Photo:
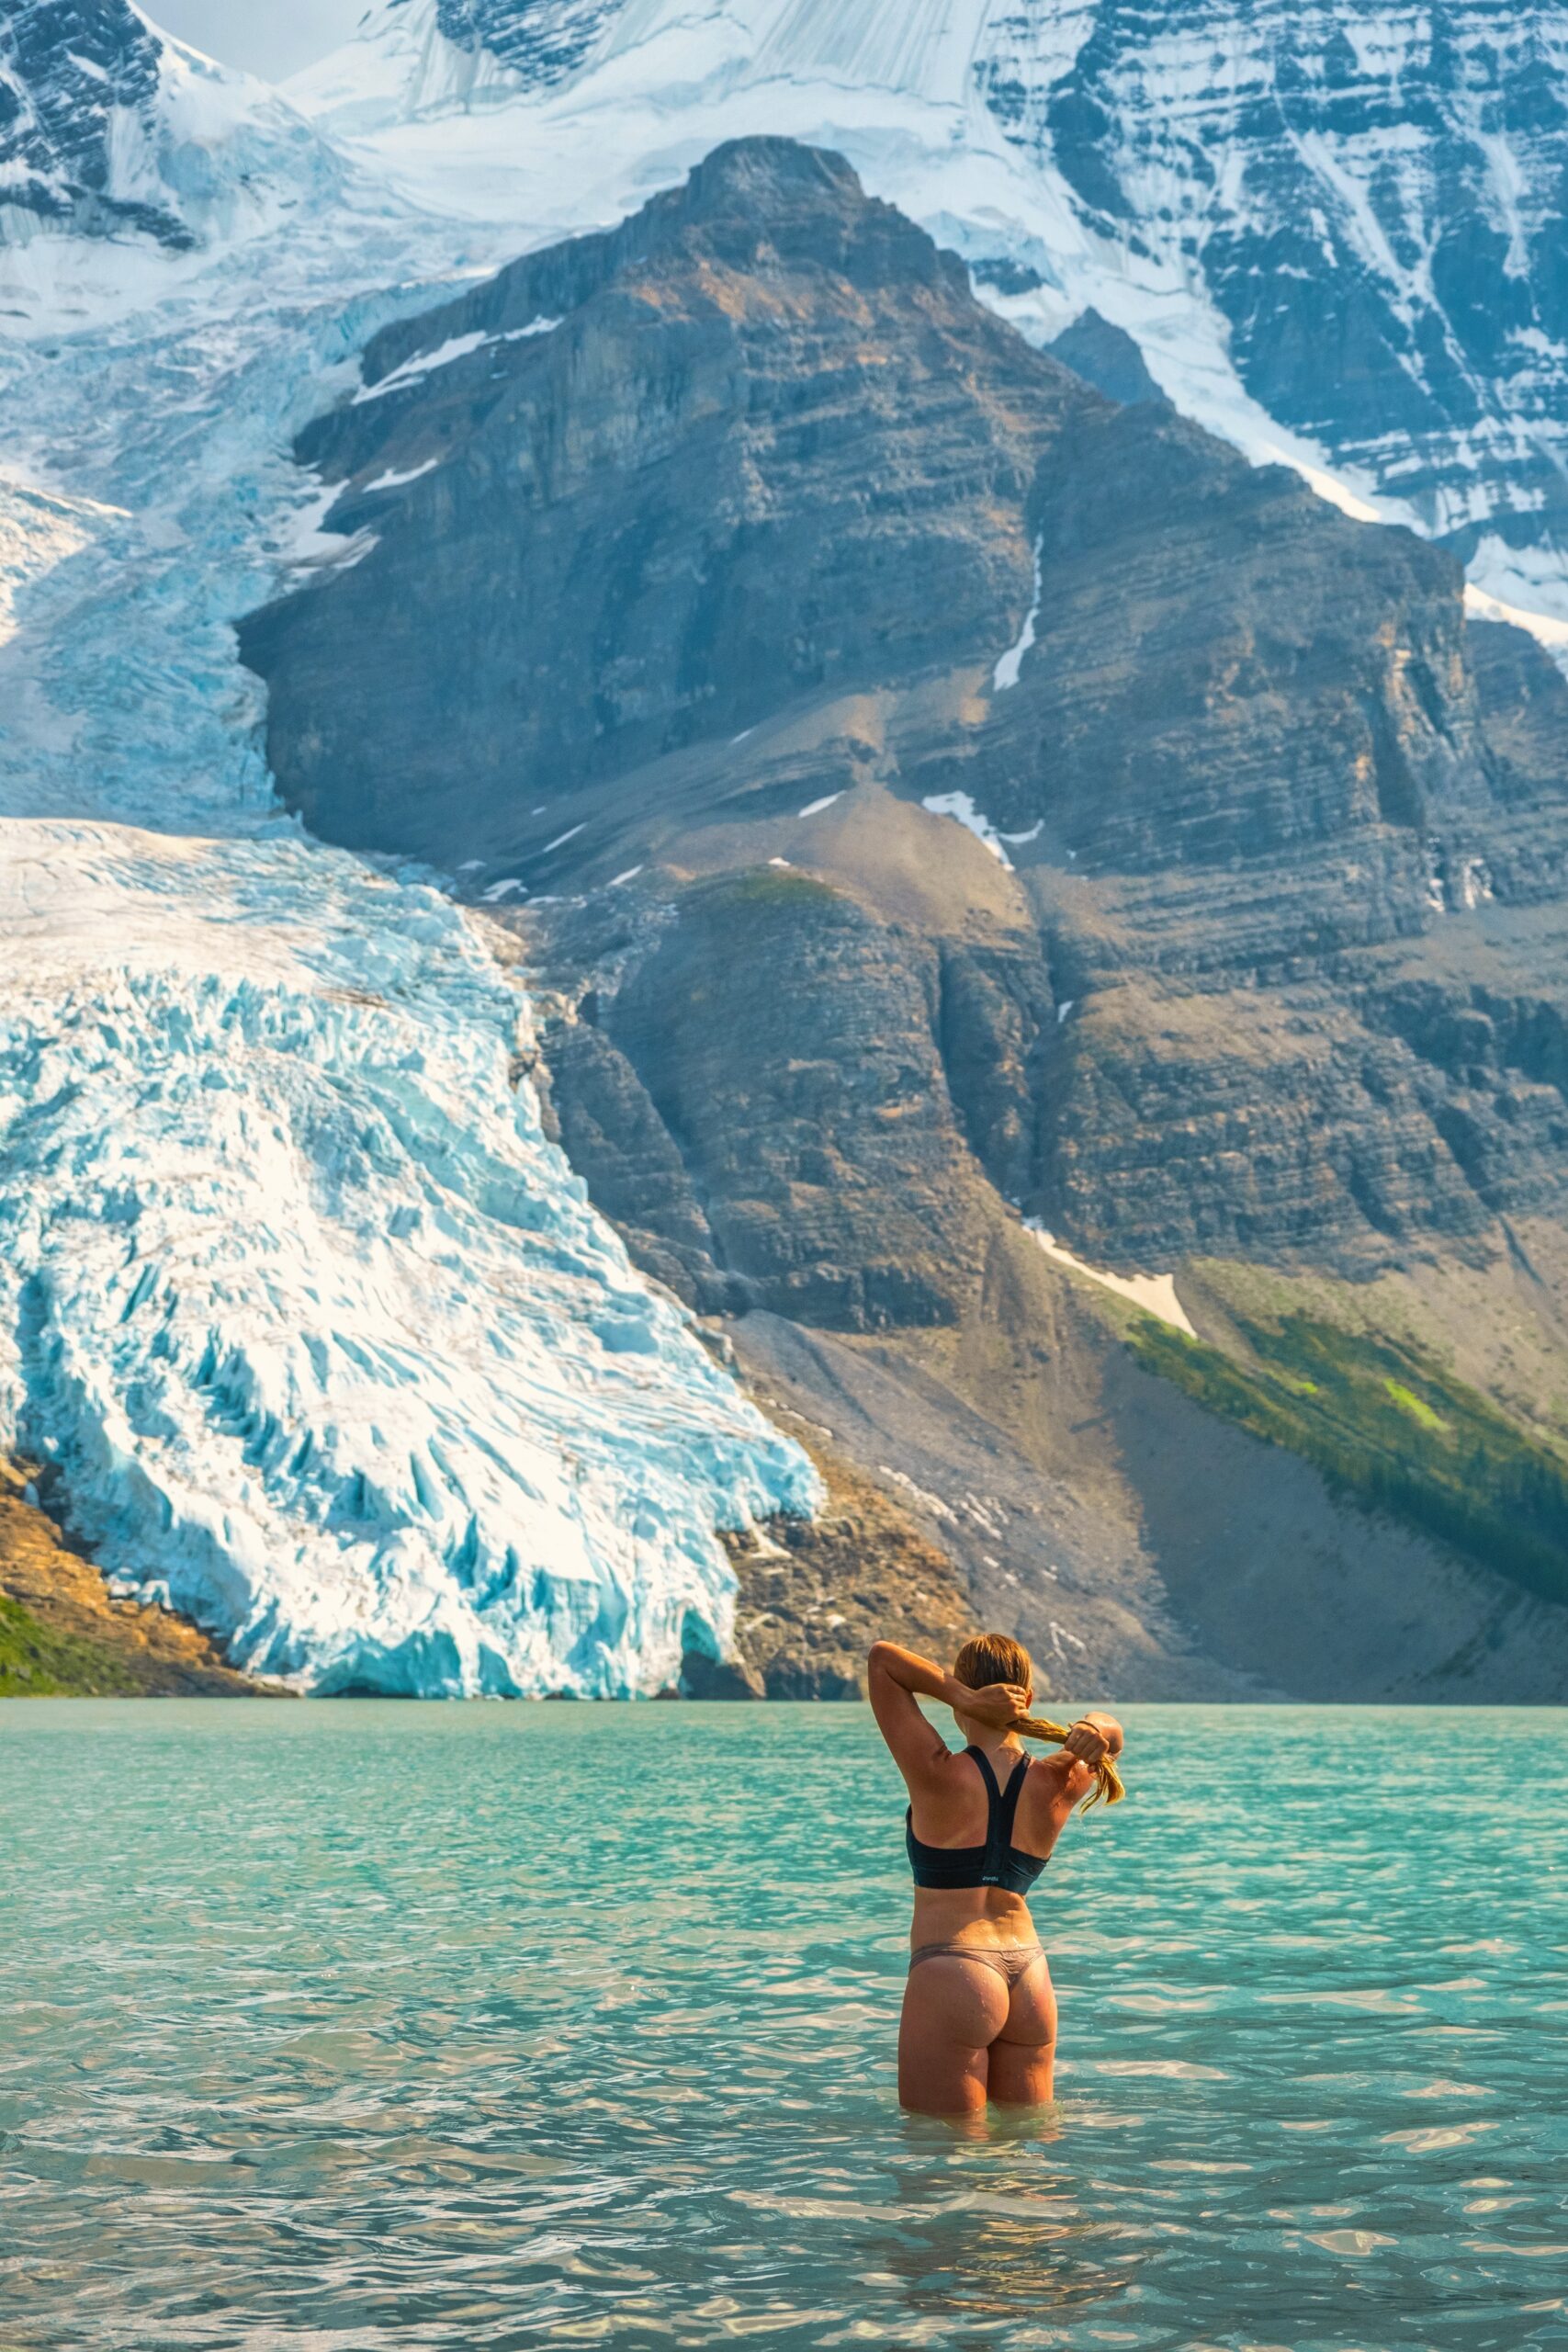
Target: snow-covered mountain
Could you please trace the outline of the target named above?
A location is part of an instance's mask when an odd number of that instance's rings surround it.
[[[1206,0],[1185,11],[1063,0],[381,0],[355,40],[279,96],[171,41],[124,0],[23,0],[0,21],[0,800],[8,945],[0,976],[0,1437],[52,1464],[71,1521],[129,1584],[169,1592],[231,1639],[241,1660],[331,1688],[622,1690],[663,1683],[686,1650],[723,1647],[733,1586],[714,1528],[814,1499],[814,1476],[637,1274],[542,1130],[530,1082],[527,997],[429,871],[374,868],[311,843],[277,808],[232,625],[304,567],[357,563],[370,546],[317,530],[333,491],[300,482],[286,453],[307,417],[358,387],[357,358],[377,329],[528,250],[626,217],[728,138],[782,133],[848,153],[868,184],[968,257],[995,308],[1043,342],[1090,309],[1133,335],[1161,390],[1255,458],[1285,458],[1339,502],[1457,538],[1479,585],[1568,644],[1561,470],[1567,412],[1561,186],[1568,148],[1562,27],[1542,5],[1397,11]]]
[[[346,381],[371,331],[513,243],[427,219],[316,169],[322,141],[280,102],[164,42],[119,10],[143,84],[138,110],[109,99],[77,121],[74,172],[176,117],[181,90],[208,90],[210,139],[160,147],[169,235],[87,205],[0,251],[0,1443],[44,1464],[55,1508],[129,1587],[171,1598],[225,1638],[236,1661],[323,1690],[626,1692],[668,1683],[686,1653],[718,1655],[728,1642],[735,1582],[715,1530],[815,1500],[811,1467],[744,1399],[670,1304],[649,1290],[539,1124],[526,996],[484,930],[421,876],[378,871],[311,843],[276,808],[257,740],[258,696],[237,661],[232,620],[312,548],[311,516],[285,451],[303,417]],[[238,153],[212,126],[261,120],[305,158],[287,200],[221,208],[176,200],[224,179]],[[59,124],[73,11],[55,9],[16,109]]]
[[[0,247],[98,242],[178,254],[251,233],[305,203],[341,194],[342,167],[333,152],[276,93],[161,33],[125,0],[27,0],[0,13]],[[11,286],[48,284],[51,255],[35,255],[32,277],[19,278],[15,260],[6,274]]]
[[[1104,0],[398,0],[368,17],[360,39],[292,85],[298,104],[428,201],[480,218],[510,212],[526,234],[611,220],[727,137],[775,131],[845,151],[868,184],[977,263],[1005,261],[996,301],[1027,333],[1044,340],[1090,305],[1135,336],[1156,378],[1179,406],[1260,458],[1283,458],[1316,473],[1333,493],[1455,542],[1483,591],[1568,623],[1568,273],[1562,262],[1568,141],[1568,26],[1542,1],[1446,0],[1437,7],[1222,0],[1153,7]],[[456,113],[482,85],[485,119]]]
[[[130,6],[85,7],[69,0],[31,0],[0,19],[0,185],[11,213],[10,234],[37,222],[145,234],[172,248],[189,244],[192,233],[173,206],[156,168],[164,96],[161,42]]]

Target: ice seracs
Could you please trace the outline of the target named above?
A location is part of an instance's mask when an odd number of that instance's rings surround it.
[[[434,890],[410,888],[298,839],[198,843],[111,826],[10,825],[0,903],[0,1412],[8,1438],[60,1472],[74,1528],[105,1568],[191,1612],[223,1637],[236,1663],[313,1687],[438,1694],[647,1690],[673,1679],[684,1648],[719,1653],[728,1639],[731,1577],[713,1531],[815,1500],[805,1459],[742,1399],[670,1303],[649,1291],[542,1130],[532,1088],[514,1076],[529,1045],[525,1003],[468,919]]]
[[[492,267],[514,249],[513,227],[477,231],[424,214],[332,161],[334,190],[354,185],[347,213],[300,177],[276,211],[193,209],[188,246],[62,223],[0,250],[0,301],[22,330],[0,342],[0,1442],[51,1465],[46,1497],[126,1588],[178,1600],[257,1669],[309,1687],[424,1692],[648,1690],[673,1678],[684,1650],[721,1651],[734,1579],[716,1531],[778,1510],[810,1508],[817,1482],[805,1457],[751,1409],[679,1310],[651,1291],[545,1136],[529,1075],[527,999],[492,948],[507,946],[420,877],[318,849],[277,811],[258,748],[259,696],[239,667],[232,624],[301,552],[325,565],[353,557],[318,494],[300,503],[291,436],[313,407],[350,392],[369,335],[479,260]],[[280,119],[313,157],[321,137],[280,107],[242,122],[232,147],[218,105],[196,181],[247,153],[245,123]],[[186,70],[160,44],[160,107]]]

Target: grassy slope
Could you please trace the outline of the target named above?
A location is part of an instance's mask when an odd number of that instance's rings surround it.
[[[263,1687],[227,1668],[212,1642],[195,1626],[162,1609],[114,1599],[96,1567],[68,1547],[44,1512],[29,1500],[27,1468],[0,1459],[0,1697],[138,1695],[245,1695]]]
[[[0,1697],[66,1695],[137,1695],[147,1686],[131,1663],[107,1645],[44,1625],[17,1601],[0,1593]]]
[[[1433,1350],[1408,1337],[1350,1329],[1323,1315],[1288,1306],[1274,1312],[1232,1304],[1225,1347],[1190,1340],[1172,1328],[1139,1316],[1126,1324],[1126,1342],[1141,1366],[1169,1380],[1207,1409],[1314,1464],[1340,1493],[1390,1514],[1549,1600],[1568,1603],[1568,1458],[1546,1432],[1525,1424],[1459,1376]]]

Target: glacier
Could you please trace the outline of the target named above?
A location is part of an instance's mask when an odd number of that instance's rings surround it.
[[[315,845],[277,808],[261,750],[259,686],[237,664],[233,623],[297,567],[354,561],[325,492],[288,456],[310,413],[366,392],[358,357],[375,330],[535,247],[617,221],[729,137],[779,133],[846,152],[866,184],[976,264],[987,300],[1037,342],[1092,307],[1134,335],[1162,390],[1257,461],[1283,461],[1350,512],[1439,532],[1464,526],[1475,610],[1519,620],[1568,657],[1568,569],[1528,485],[1562,464],[1552,405],[1564,350],[1522,311],[1496,401],[1476,378],[1473,424],[1382,445],[1269,396],[1236,289],[1282,220],[1371,292],[1421,373],[1445,333],[1438,268],[1446,147],[1376,136],[1376,117],[1430,68],[1427,11],[1211,2],[1164,27],[1100,0],[379,0],[354,41],[277,94],[171,40],[126,0],[103,0],[94,39],[122,40],[102,84],[70,48],[68,10],[14,11],[32,46],[0,49],[12,150],[0,141],[0,1437],[45,1461],[70,1526],[127,1589],[167,1597],[224,1637],[237,1661],[318,1690],[626,1693],[666,1685],[686,1649],[724,1650],[734,1585],[714,1529],[818,1502],[811,1464],[751,1408],[679,1311],[638,1277],[546,1136],[531,1080],[526,984],[483,911],[458,908],[441,875],[368,863]],[[1513,299],[1544,218],[1539,149],[1482,102],[1482,0],[1455,0],[1456,93],[1441,127]],[[1555,88],[1568,70],[1559,29],[1535,6],[1508,67]],[[1258,178],[1286,93],[1287,193]]]
[[[541,1130],[538,1102],[516,1065],[529,1049],[525,1005],[469,916],[444,897],[281,831],[274,840],[191,840],[106,824],[12,821],[0,888],[0,1248],[6,1272],[0,1416],[63,1479],[74,1528],[107,1570],[217,1629],[238,1665],[316,1688],[506,1695],[559,1688],[608,1695],[673,1679],[684,1646],[719,1652],[728,1629],[730,1576],[713,1528],[815,1499],[811,1474],[637,1275]]]
[[[330,203],[277,202],[317,136],[273,100],[204,144],[183,247],[40,232],[0,249],[4,456],[0,463],[0,1440],[43,1464],[43,1493],[120,1588],[179,1606],[221,1638],[235,1664],[321,1692],[628,1695],[669,1686],[686,1650],[721,1656],[732,1629],[734,1577],[715,1531],[818,1503],[813,1467],[746,1399],[680,1309],[640,1278],[545,1132],[532,1080],[528,1001],[511,942],[422,872],[378,866],[313,843],[276,807],[259,744],[259,687],[239,666],[232,625],[306,546],[312,498],[288,453],[305,416],[358,381],[358,353],[376,326],[509,256],[518,236],[421,214],[354,174],[322,167]],[[252,187],[250,215],[210,195],[231,168]]]

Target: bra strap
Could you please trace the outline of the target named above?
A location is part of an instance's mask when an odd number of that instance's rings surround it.
[[[1001,1792],[988,1758],[984,1750],[971,1744],[964,1752],[974,1759],[978,1767],[985,1785],[987,1800],[988,1830],[994,1820],[996,1811],[1001,1801]]]
[[[974,1758],[980,1770],[987,1793],[987,1821],[982,1884],[999,1884],[1007,1864],[1014,1815],[1029,1758],[1023,1755],[1010,1776],[1005,1793],[999,1787],[987,1753],[973,1744],[964,1751]]]
[[[998,1825],[999,1839],[1004,1848],[1010,1848],[1013,1842],[1013,1828],[1017,1807],[1027,1773],[1030,1759],[1025,1753],[1015,1767],[1000,1797]]]

